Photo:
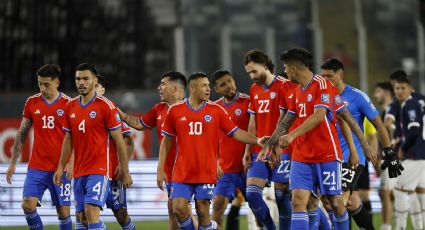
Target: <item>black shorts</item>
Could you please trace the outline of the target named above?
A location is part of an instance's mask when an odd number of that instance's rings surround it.
[[[357,184],[357,188],[360,189],[365,190],[369,190],[370,188],[370,183],[368,162],[366,161],[365,167],[364,168],[358,179]]]
[[[350,191],[357,190],[357,183],[360,176],[361,175],[364,168],[363,166],[359,165],[356,170],[351,169],[348,165],[348,163],[343,163],[342,166],[342,174],[341,178],[342,182],[342,190],[345,191]]]

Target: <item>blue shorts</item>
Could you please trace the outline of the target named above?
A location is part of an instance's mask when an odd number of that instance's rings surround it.
[[[71,186],[71,181],[66,178],[66,173],[63,174],[62,179],[63,184],[59,186],[54,184],[53,180],[54,172],[51,172],[34,169],[28,169],[24,184],[23,193],[23,197],[37,197],[40,205],[42,197],[46,189],[48,189],[51,195],[51,199],[54,206],[70,206]]]
[[[302,189],[310,191],[316,191],[319,187],[321,194],[326,195],[339,195],[342,193],[341,186],[341,176],[342,166],[341,162],[337,161],[326,162],[320,163],[306,163],[294,161],[291,161],[290,180],[290,190],[298,189]]]
[[[272,171],[270,167],[267,163],[259,161],[255,161],[255,158],[256,160],[258,154],[254,153],[253,155],[252,153],[252,164],[248,171],[247,177],[255,177],[263,179],[267,181],[267,182],[271,181],[279,183],[289,183],[289,173],[290,159],[289,154],[283,154],[282,152],[280,166],[273,170]]]
[[[236,188],[240,188],[239,189],[246,198],[246,177],[243,171],[239,173],[224,173],[224,174],[219,180],[215,189],[214,190],[214,196],[221,195],[225,196],[229,201],[233,200],[235,196]]]
[[[109,184],[110,182],[108,177],[103,175],[95,174],[92,175],[82,176],[74,180],[74,192],[76,212],[80,212],[84,211],[84,204],[90,204],[98,206],[102,209],[105,203],[106,198],[108,194],[109,188]]]
[[[170,199],[172,189],[173,185],[173,182],[168,182],[166,185],[167,194],[169,199]]]
[[[126,188],[124,188],[120,182],[116,180],[111,180],[113,181],[110,181],[109,191],[105,202],[107,207],[108,208],[112,210],[118,210],[122,208],[126,209],[127,208],[126,197]]]
[[[176,182],[173,182],[170,199],[179,198],[184,198],[189,201],[191,201],[193,195],[195,200],[211,200],[213,197],[213,192],[215,185],[216,184],[198,184],[200,183],[194,184]]]

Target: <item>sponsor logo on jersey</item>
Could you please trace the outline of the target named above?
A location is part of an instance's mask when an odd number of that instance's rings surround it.
[[[73,112],[70,116],[70,118],[75,118],[76,117],[74,113]]]
[[[292,95],[288,96],[288,99],[292,99],[292,98],[294,94],[290,94]]]
[[[95,200],[99,200],[97,195],[95,196],[93,196],[92,199]]]
[[[330,191],[335,191],[336,190],[335,186],[332,186],[330,189]]]
[[[117,123],[121,122],[121,119],[118,112],[115,114],[116,121],[119,122]]]
[[[240,116],[242,112],[242,110],[238,108],[238,109],[235,110],[235,114],[236,116]]]
[[[270,94],[270,98],[273,99],[276,97],[276,93],[275,92],[271,92]]]
[[[321,101],[325,103],[329,103],[329,94],[322,94],[321,97]]]
[[[161,120],[161,116],[160,114],[157,118],[157,120]]]
[[[309,93],[307,97],[307,101],[310,102],[312,101],[312,94]]]
[[[258,99],[258,96],[257,93],[254,97],[254,99]]]
[[[35,113],[36,114],[40,114],[41,113],[39,109],[37,109]]]
[[[93,119],[95,118],[97,114],[96,111],[94,111],[94,110],[90,112],[89,115],[90,118]]]
[[[64,110],[63,109],[59,109],[56,111],[58,116],[63,116],[64,112]]]
[[[338,94],[335,98],[336,104],[339,105],[343,103],[343,102],[340,96]]]
[[[179,119],[182,121],[186,121],[186,117],[184,116],[181,118]]]
[[[207,122],[211,122],[212,118],[212,116],[208,114],[204,116],[204,120]]]

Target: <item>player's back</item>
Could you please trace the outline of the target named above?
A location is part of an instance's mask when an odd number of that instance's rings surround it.
[[[66,117],[63,129],[68,132],[71,132],[75,158],[74,165],[74,174],[75,178],[82,176],[93,174],[99,174],[111,177],[113,173],[110,168],[109,149],[111,144],[109,131],[115,130],[121,128],[121,121],[116,108],[111,101],[102,96],[96,95],[91,101],[84,105],[80,102],[80,97],[75,98],[66,104]]]
[[[245,148],[245,144],[227,136],[224,132],[220,132],[219,151],[219,162],[221,169],[225,172],[231,173],[235,172],[239,172],[243,171],[243,167],[242,160],[244,154]],[[249,115],[247,111],[249,105],[250,99],[248,95],[238,92],[235,100],[231,103],[226,103],[223,97],[216,101],[216,103],[224,108],[227,112],[231,118],[234,123],[240,128],[246,131],[248,126],[249,120]]]
[[[24,117],[32,121],[32,125],[34,130],[34,141],[31,155],[28,167],[34,169],[53,172],[56,171],[60,156],[64,134],[61,128],[61,120],[64,113],[65,105],[70,99],[67,95],[60,93],[57,99],[50,103],[45,100],[41,94],[37,94],[30,97],[27,100],[24,107],[23,117]]]
[[[294,128],[298,127],[304,123],[314,112],[315,108],[324,108],[327,110],[325,118],[314,128],[295,139],[293,145],[292,160],[309,163],[313,163],[326,162],[334,160],[341,160],[342,158],[341,150],[336,127],[336,112],[346,107],[344,103],[338,95],[337,89],[327,80],[320,76],[315,75],[310,83],[304,88],[300,84],[296,89],[288,113],[296,114],[298,121],[293,124]]]
[[[401,104],[400,123],[402,130],[402,146],[404,153],[405,159],[425,159],[425,155],[424,151],[425,147],[425,142],[423,134],[424,130],[424,125],[423,121],[424,113],[422,108],[422,104],[417,99],[411,98]],[[412,127],[418,127],[418,138],[410,138],[410,143],[406,143],[411,131]]]
[[[172,180],[177,182],[190,183],[202,183],[215,184],[217,180],[216,171],[220,131],[224,131],[227,135],[231,135],[237,130],[237,126],[235,126],[224,109],[215,103],[210,101],[206,102],[199,108],[195,110],[190,105],[187,99],[170,107],[162,133],[168,136],[177,138],[177,155],[173,170]]]

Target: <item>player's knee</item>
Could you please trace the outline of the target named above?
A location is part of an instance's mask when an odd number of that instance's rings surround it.
[[[35,211],[36,209],[36,204],[35,204],[32,202],[28,200],[24,200],[21,205],[22,208],[25,213],[30,213]]]
[[[77,212],[76,215],[76,221],[81,223],[85,226],[87,227],[88,226],[88,222],[87,220],[84,212]]]
[[[310,198],[307,205],[307,210],[316,210],[318,207],[318,201],[319,201],[316,197],[310,196]]]
[[[342,198],[338,197],[334,197],[336,198],[330,199],[330,205],[332,209],[332,210],[336,211],[334,210],[340,210],[340,209],[344,208],[344,204],[343,203]]]
[[[302,210],[306,209],[308,203],[308,199],[299,194],[295,193],[292,194],[292,199],[291,201],[293,210]]]
[[[65,218],[69,216],[70,216],[70,207],[68,206],[59,206],[57,209],[57,213],[59,218]]]
[[[213,206],[213,211],[216,213],[220,212],[225,209],[225,201],[224,199],[226,198],[219,198],[215,197],[214,199]]]
[[[187,212],[187,207],[184,205],[173,205],[173,215],[177,217],[177,219],[181,220],[187,218],[187,216],[189,216]]]
[[[114,212],[114,215],[121,226],[125,225],[128,222],[129,218],[127,210],[123,208],[120,209],[112,211]]]

